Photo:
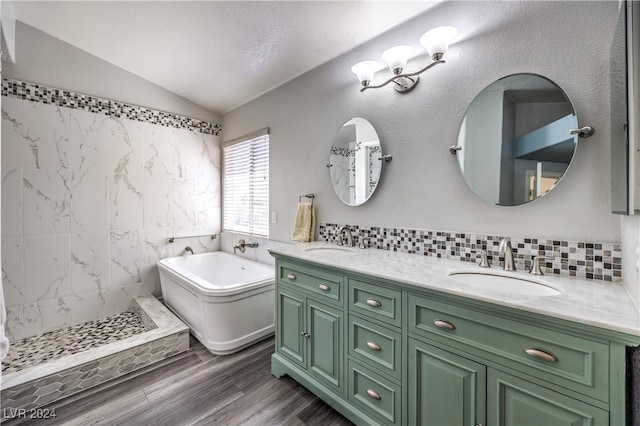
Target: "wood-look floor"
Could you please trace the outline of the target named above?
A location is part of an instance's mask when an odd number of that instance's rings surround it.
[[[191,350],[101,386],[87,394],[68,398],[45,408],[55,410],[56,418],[37,421],[6,421],[3,425],[31,424],[62,425],[171,425],[254,425],[258,426],[277,425],[297,426],[302,425],[352,425],[349,421],[296,382],[288,377],[277,379],[270,373],[270,358],[274,350],[274,338],[268,339],[233,355],[221,356],[212,355],[197,339],[191,338]]]

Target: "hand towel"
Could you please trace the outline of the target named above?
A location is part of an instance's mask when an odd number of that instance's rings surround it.
[[[315,227],[315,215],[314,208],[312,203],[299,203],[297,209],[293,233],[292,236],[292,240],[302,242],[309,242],[314,241]]]

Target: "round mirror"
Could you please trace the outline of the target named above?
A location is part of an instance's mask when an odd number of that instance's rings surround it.
[[[457,158],[460,169],[467,184],[476,194],[490,203],[505,206],[513,206],[528,203],[543,196],[556,186],[570,165],[577,143],[577,135],[571,134],[570,129],[577,129],[577,120],[573,106],[563,90],[547,78],[533,74],[515,74],[500,79],[488,86],[476,97],[467,110],[459,130]]]
[[[365,119],[356,116],[343,124],[336,134],[330,150],[329,170],[332,184],[335,192],[341,201],[350,206],[359,206],[368,200],[374,192],[379,182],[382,166],[382,153],[379,139],[374,127]]]

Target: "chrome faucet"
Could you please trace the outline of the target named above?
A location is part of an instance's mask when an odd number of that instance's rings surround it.
[[[340,227],[338,231],[338,245],[342,246],[343,244],[344,246],[343,235],[343,231],[346,235],[347,240],[347,244],[350,248],[351,247],[355,244],[353,244],[353,237],[350,229],[345,225],[345,226]]]
[[[544,274],[540,266],[540,261],[544,261],[547,260],[552,261],[556,259],[553,257],[549,257],[540,255],[538,256],[534,256],[532,262],[531,269],[530,267],[529,273],[533,275],[544,275]]]
[[[188,252],[192,254],[193,255],[194,253],[193,249],[189,246],[188,246],[184,248],[185,252]]]
[[[255,248],[259,247],[257,242],[253,243],[246,243],[244,239],[240,239],[237,244],[233,247],[234,253],[235,254],[236,254],[236,250],[238,250],[242,253],[244,253],[247,247],[250,248]]]
[[[490,268],[490,264],[488,262],[487,253],[485,250],[479,249],[472,249],[471,252],[474,253],[476,258],[480,257],[480,261],[479,266],[485,268]]]
[[[360,240],[359,248],[362,249],[363,249],[367,248],[370,243],[371,239],[371,237],[361,237]]]
[[[513,252],[510,238],[506,237],[501,240],[499,244],[498,250],[500,253],[504,252],[504,270],[511,271],[516,270],[514,263]]]

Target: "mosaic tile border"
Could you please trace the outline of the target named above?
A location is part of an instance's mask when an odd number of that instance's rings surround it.
[[[33,83],[18,80],[3,78],[2,82],[1,95],[40,103],[53,105],[116,117],[120,117],[163,126],[189,130],[207,134],[218,135],[221,131],[221,125],[180,115],[127,104],[122,102],[115,101],[77,93],[61,89],[49,87]]]
[[[544,273],[549,274],[612,282],[622,282],[622,249],[619,243],[584,242],[511,237],[516,269],[529,270],[534,256],[544,255],[555,259],[541,264]],[[369,247],[385,250],[470,262],[476,262],[476,257],[472,250],[481,249],[487,252],[489,263],[498,267],[505,257],[500,256],[498,249],[499,242],[504,236],[483,235],[471,232],[467,233],[372,226],[346,225],[351,229],[356,246],[361,238],[371,238]],[[337,231],[341,225],[322,222],[319,226],[319,241],[337,242]]]

